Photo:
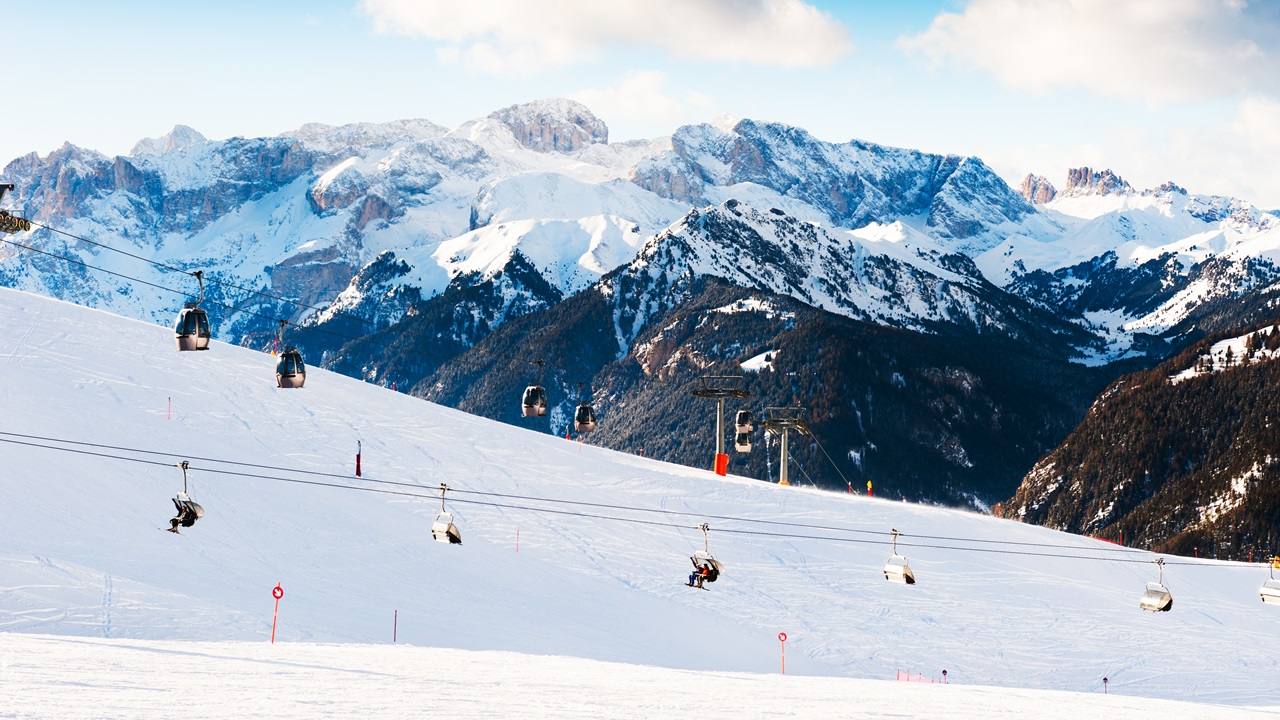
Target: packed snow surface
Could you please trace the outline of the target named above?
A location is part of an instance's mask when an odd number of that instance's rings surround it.
[[[592,701],[573,678],[579,667],[604,697],[673,703],[649,715],[729,713],[737,698],[798,713],[827,697],[866,696],[900,717],[932,717],[930,708],[993,701],[1005,691],[911,688],[915,711],[897,705],[898,684],[874,692],[836,678],[892,680],[898,671],[949,673],[953,684],[1093,693],[1071,707],[1087,712],[1117,695],[1265,707],[1278,706],[1280,614],[1258,601],[1261,566],[1179,559],[1164,570],[1176,607],[1157,616],[1137,609],[1143,583],[1155,579],[1154,556],[1040,528],[964,512],[729,478],[502,425],[313,368],[302,390],[276,389],[271,356],[215,342],[208,352],[177,353],[169,330],[12,290],[0,290],[0,432],[99,443],[97,448],[0,435],[0,439],[76,448],[89,456],[0,441],[0,639],[4,690],[41,705],[27,714],[96,715],[75,708],[119,687],[136,715],[163,704],[188,717],[269,709],[262,687],[286,688],[293,700],[312,688],[333,703],[286,711],[313,716],[363,698],[376,709],[413,701],[428,676],[444,678],[440,693],[475,703],[494,694],[562,717]],[[191,461],[191,493],[207,515],[180,535],[165,533],[183,458]],[[705,592],[683,586],[704,520],[725,574]],[[882,576],[890,528],[897,528],[919,584],[891,586]],[[463,534],[461,547],[434,543],[427,528],[440,509],[439,483],[452,487],[446,501]],[[514,674],[541,661],[455,652],[463,650],[567,656],[551,684]],[[776,672],[779,632],[787,632],[787,681],[725,674]],[[284,589],[275,649],[268,647],[276,582]],[[658,666],[621,673],[576,663],[586,660]],[[394,616],[399,640],[418,649],[368,648],[390,640]],[[477,704],[452,714],[516,715]],[[353,477],[356,440],[363,441],[363,480]],[[712,700],[689,698],[707,683],[721,689]],[[1029,703],[1065,696],[1007,691]],[[482,684],[450,691],[448,677]],[[1206,705],[1182,716],[1215,717]],[[820,527],[763,525],[755,519]],[[1099,699],[1104,675],[1113,697]]]
[[[1102,718],[1157,717],[1166,720],[1247,720],[1277,717],[1278,712],[1102,694],[835,678],[686,671],[558,657],[389,645],[155,641],[11,635],[0,649],[0,680],[7,694],[3,717],[38,718],[96,717],[269,718],[274,719],[448,717],[463,720],[474,718],[574,719],[691,717],[710,720],[758,717],[985,720],[996,717],[1078,720],[1083,715]]]

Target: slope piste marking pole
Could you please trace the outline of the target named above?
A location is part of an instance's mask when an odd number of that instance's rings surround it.
[[[787,636],[785,632],[781,632],[777,635],[780,642],[781,648],[781,674],[785,676],[785,643],[787,639]]]
[[[274,640],[276,631],[279,603],[283,595],[283,590],[281,584],[278,582],[276,587],[272,589],[272,595],[275,600],[275,609],[273,613],[273,620],[271,638],[271,644],[274,644]]]

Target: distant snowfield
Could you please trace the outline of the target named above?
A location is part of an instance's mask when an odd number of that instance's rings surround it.
[[[1151,560],[1089,539],[965,512],[773,485],[640,458],[499,424],[313,368],[304,390],[275,389],[271,356],[217,342],[208,353],[177,353],[170,330],[15,291],[0,290],[0,431],[175,453],[167,457],[79,447],[156,462],[151,465],[0,442],[0,690],[18,695],[21,716],[99,716],[72,705],[92,697],[123,715],[244,716],[253,711],[286,717],[399,714],[432,696],[454,716],[585,717],[599,697],[595,716],[770,713],[847,715],[856,702],[883,703],[883,717],[934,717],[936,708],[984,707],[947,717],[992,717],[999,698],[1069,698],[1072,716],[1130,696],[1246,706],[1280,707],[1280,610],[1258,601],[1261,566],[1180,559],[1164,573],[1175,600],[1174,612],[1151,615],[1136,607],[1151,564],[979,552],[992,549]],[[544,498],[521,500],[449,493],[465,543],[448,547],[429,539],[441,481],[456,489]],[[192,462],[192,493],[208,515],[178,537],[165,532],[184,457]],[[725,573],[706,593],[683,586],[704,518]],[[880,571],[895,527],[920,583],[911,587],[887,584]],[[952,688],[868,684],[848,678],[892,680],[898,670],[936,674],[949,669]],[[363,441],[365,476],[410,486],[377,486],[352,477],[356,440]],[[777,672],[780,630],[787,633],[787,679],[731,674]],[[276,647],[269,647],[273,586],[284,587]],[[222,465],[209,458],[336,474],[332,477]],[[299,483],[319,481],[407,494],[382,494]],[[835,530],[761,525],[746,519],[805,523]],[[617,672],[586,660],[654,666]],[[917,715],[901,713],[900,691],[920,703]],[[399,641],[418,649],[368,646],[390,641],[395,616]],[[562,660],[470,653],[463,650],[579,658]],[[1070,696],[959,685],[1082,692]],[[1207,705],[1175,717],[1218,717]],[[828,539],[750,535],[743,531],[777,532]],[[479,699],[492,696],[510,710],[494,711]],[[216,473],[216,469],[271,476],[275,480]],[[616,505],[614,509],[567,505],[563,501]],[[1007,544],[1052,543],[1066,549]],[[1100,696],[1105,675],[1113,695]]]
[[[288,719],[413,717],[563,719],[691,717],[704,719],[758,717],[985,720],[1001,717],[1078,720],[1082,717],[1178,720],[1242,720],[1280,717],[1280,709],[1259,710],[1110,695],[870,680],[686,671],[558,657],[386,645],[146,641],[7,635],[0,647],[0,684],[6,695],[1,716],[31,718],[104,717],[263,718]]]

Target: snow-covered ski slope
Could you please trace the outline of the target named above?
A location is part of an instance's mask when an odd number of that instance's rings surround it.
[[[1280,609],[1259,602],[1260,567],[1204,561],[1167,567],[1164,579],[1176,597],[1173,612],[1154,615],[1138,610],[1138,596],[1156,568],[1146,564],[975,552],[975,548],[1081,555],[1113,546],[1036,527],[957,511],[765,484],[652,461],[495,423],[314,368],[303,390],[275,389],[271,356],[218,343],[208,352],[177,353],[169,330],[36,296],[0,289],[0,431],[176,453],[168,458],[104,448],[78,448],[163,463],[158,466],[0,442],[0,631],[141,641],[265,641],[271,632],[272,586],[283,583],[278,642],[389,643],[396,611],[400,643],[440,648],[511,651],[692,670],[775,672],[779,631],[787,632],[787,673],[892,680],[898,670],[936,674],[946,667],[954,684],[1098,692],[1106,675],[1113,693],[1209,703],[1280,707]],[[703,545],[695,526],[712,514],[873,531],[865,534],[711,519],[711,549],[726,568],[707,593],[683,587],[691,553]],[[429,534],[441,481],[456,489],[664,510],[660,513],[451,493],[449,504],[463,532],[461,547],[434,543]],[[178,537],[163,531],[182,480],[177,461],[191,460],[192,494],[208,515]],[[205,457],[351,476],[357,439],[363,441],[365,477],[421,485],[422,489],[214,463]],[[920,583],[912,587],[887,584],[880,573],[895,527]],[[216,473],[212,469],[417,494],[419,498]],[[764,531],[829,539],[733,534],[733,530]],[[983,541],[1061,544],[1069,549],[999,544]],[[685,526],[635,524],[586,514]],[[19,642],[5,633],[0,648]]]
[[[1034,718],[1041,720],[1156,718],[1163,720],[1263,720],[1280,716],[1280,711],[1124,696],[981,686],[900,683],[878,680],[688,671],[559,657],[387,645],[116,640],[10,634],[0,646],[0,680],[6,702],[0,717],[39,718],[271,718],[275,720],[430,717],[541,720],[598,720],[604,718],[696,718],[710,720],[770,717],[893,720],[989,720],[993,718]]]

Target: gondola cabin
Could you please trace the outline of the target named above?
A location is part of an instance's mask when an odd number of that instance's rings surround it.
[[[281,355],[277,365],[276,373],[277,387],[282,388],[303,388],[306,377],[306,371],[301,352],[289,345]]]
[[[593,432],[596,427],[596,416],[592,407],[589,403],[582,403],[577,408],[574,418],[574,431],[581,433]]]
[[[1157,582],[1148,582],[1140,601],[1140,608],[1145,611],[1164,612],[1171,610],[1173,600],[1170,592],[1165,586]]]
[[[916,582],[913,572],[909,566],[906,558],[896,554],[890,557],[883,569],[883,572],[886,580],[903,584],[912,585]]]
[[[453,515],[449,513],[440,513],[432,523],[431,530],[434,539],[439,542],[451,544],[461,544],[460,532],[457,527],[454,521]]]
[[[522,400],[522,412],[524,417],[542,417],[546,415],[547,411],[547,397],[545,389],[540,385],[529,385],[524,392]]]
[[[186,303],[177,317],[175,324],[175,337],[178,351],[207,350],[211,339],[210,325],[206,311],[197,307],[195,303]]]
[[[753,415],[749,410],[740,410],[736,413],[735,420],[735,432],[740,435],[754,432],[755,427]]]
[[[750,452],[752,449],[752,442],[750,434],[744,432],[740,432],[735,436],[734,445],[734,450],[741,453]]]

